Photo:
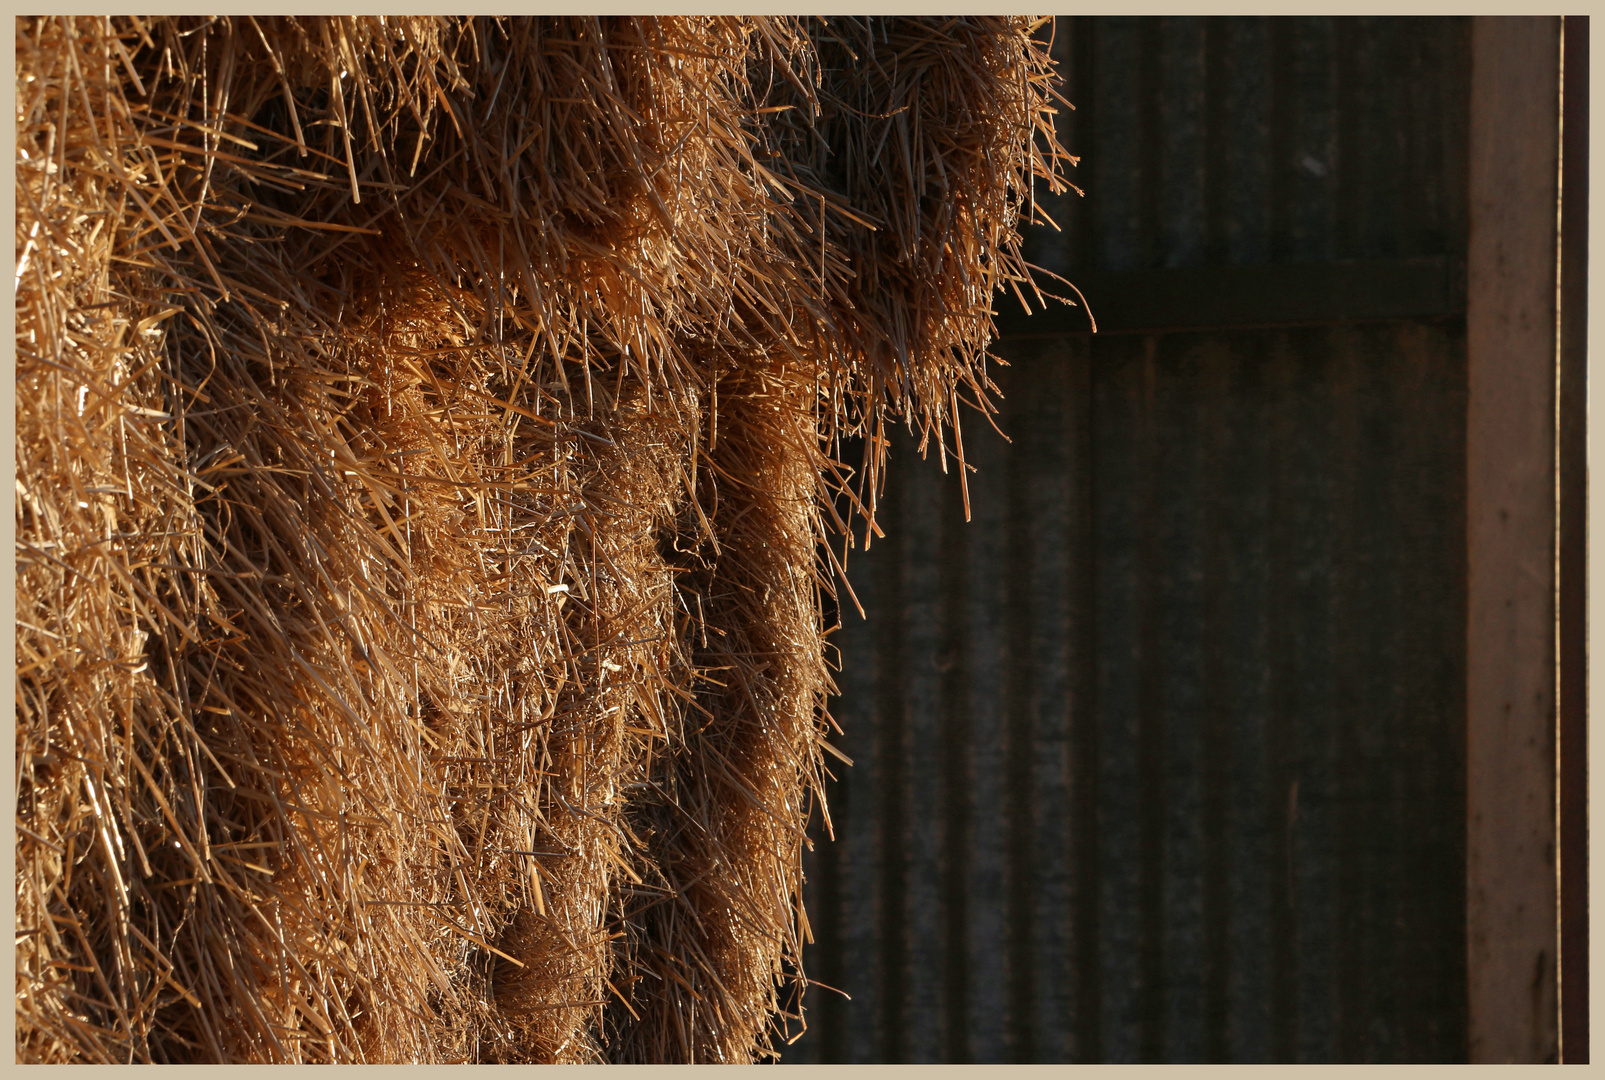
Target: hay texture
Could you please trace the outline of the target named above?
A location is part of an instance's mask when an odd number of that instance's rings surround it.
[[[768,1055],[802,1020],[784,983],[801,978],[800,856],[827,754],[824,604],[852,536],[837,503],[872,518],[886,423],[908,422],[960,456],[959,401],[987,409],[991,298],[1005,284],[1030,289],[1016,231],[1036,176],[1058,185],[1045,28],[1030,19],[567,18],[28,18],[17,20],[17,1059],[30,1062],[749,1061]],[[863,461],[834,461],[841,438],[866,434]]]

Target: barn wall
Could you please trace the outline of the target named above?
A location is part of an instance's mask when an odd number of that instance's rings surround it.
[[[1313,318],[1308,300],[1332,274],[1452,274],[1465,252],[1465,21],[1438,19],[1061,19],[1059,44],[1078,109],[1064,133],[1089,195],[1063,216],[1064,234],[1032,237],[1038,262],[1122,295],[1155,280],[1152,306],[1190,314],[1076,334],[1070,320],[1007,323],[1000,423],[1012,446],[976,418],[966,429],[973,520],[965,524],[957,477],[896,443],[882,519],[887,535],[848,567],[868,621],[844,612],[837,717],[853,764],[829,790],[836,837],[808,859],[809,976],[852,996],[811,991],[808,1030],[786,1061],[1457,1061],[1466,1056],[1464,829],[1465,619],[1465,354],[1463,292],[1423,287],[1412,317],[1330,300]],[[1199,320],[1198,268],[1261,275],[1250,314]],[[1292,292],[1264,285],[1263,266],[1280,266]]]
[[[1055,50],[1074,110],[1061,114],[1061,141],[1083,160],[1071,177],[1088,194],[1051,197],[1050,209],[1065,232],[1037,231],[1032,238],[1033,261],[1053,271],[1121,271],[1196,266],[1464,255],[1470,20],[1441,18],[1308,17],[1064,17],[1057,21]]]

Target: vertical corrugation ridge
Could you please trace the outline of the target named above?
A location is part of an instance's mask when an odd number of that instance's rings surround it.
[[[1007,1061],[1009,1025],[1008,886],[1007,671],[1006,586],[1008,542],[1004,445],[991,431],[971,423],[966,440],[966,458],[980,470],[971,479],[971,521],[964,527],[968,549],[965,612],[971,683],[966,705],[973,725],[969,749],[971,780],[967,792],[970,803],[970,872],[966,885],[969,998],[968,1025],[971,1053],[980,1062]],[[950,502],[958,492],[958,477],[950,473],[944,480]],[[980,475],[992,480],[979,484]]]
[[[876,642],[876,710],[875,737],[880,775],[876,776],[879,843],[879,860],[876,868],[878,952],[877,1060],[890,1063],[905,1062],[904,1023],[905,962],[907,954],[905,889],[907,809],[906,804],[906,656],[903,619],[904,601],[903,576],[906,564],[907,484],[910,478],[907,463],[899,463],[880,506],[886,537],[875,567],[882,620]]]
[[[940,569],[943,594],[940,620],[942,644],[937,660],[943,691],[941,710],[942,738],[943,800],[940,813],[943,824],[943,936],[945,951],[940,976],[943,980],[943,1061],[962,1063],[973,1061],[969,1032],[970,989],[968,881],[973,865],[970,855],[972,830],[968,794],[971,788],[970,747],[973,734],[969,709],[971,668],[964,597],[969,593],[968,533],[961,506],[948,497],[933,525],[940,538]]]
[[[914,468],[904,478],[904,520],[919,525],[905,530],[903,539],[905,724],[908,771],[905,782],[907,855],[904,917],[909,939],[906,970],[939,973],[946,948],[942,887],[943,819],[938,809],[948,794],[942,776],[941,671],[927,659],[938,655],[941,645],[940,535],[928,525],[940,517],[944,492],[943,478],[932,470]],[[906,1059],[915,1062],[940,1061],[942,987],[938,977],[904,979]]]
[[[1206,846],[1201,901],[1204,940],[1201,972],[1203,1037],[1198,1060],[1207,1063],[1223,1063],[1232,1059],[1229,1036],[1231,951],[1229,934],[1233,918],[1229,890],[1232,854],[1228,836],[1228,810],[1237,789],[1230,765],[1231,707],[1229,677],[1222,648],[1205,648],[1203,656],[1201,718],[1203,808],[1201,824]],[[1227,450],[1230,355],[1216,343],[1209,343],[1197,403],[1203,460],[1201,510],[1202,572],[1201,633],[1211,640],[1230,641],[1226,615],[1230,603],[1227,556],[1228,524],[1224,493],[1229,478]]]
[[[1292,669],[1295,662],[1293,618],[1295,595],[1292,549],[1295,543],[1285,509],[1292,499],[1292,464],[1285,450],[1269,460],[1267,566],[1270,711],[1264,735],[1269,776],[1268,799],[1262,808],[1268,834],[1274,838],[1274,854],[1269,881],[1273,1031],[1269,1059],[1281,1062],[1299,1062],[1298,1031],[1299,1018],[1295,846],[1298,805],[1298,783],[1292,727],[1299,696]],[[1298,418],[1294,416],[1293,364],[1283,335],[1277,335],[1272,344],[1269,422],[1277,448],[1290,448],[1297,439]]]
[[[1097,717],[1099,706],[1097,660],[1100,634],[1095,616],[1098,573],[1102,566],[1097,543],[1097,522],[1101,501],[1097,480],[1099,456],[1096,432],[1100,418],[1089,350],[1078,350],[1074,371],[1077,464],[1075,489],[1081,514],[1077,524],[1074,550],[1079,557],[1071,570],[1070,603],[1076,652],[1071,661],[1075,690],[1072,704],[1071,765],[1075,827],[1072,839],[1075,868],[1073,921],[1076,927],[1076,1014],[1072,1020],[1077,1044],[1073,1059],[1084,1064],[1105,1061],[1104,1019],[1105,1001],[1102,965],[1102,840],[1099,827],[1101,739]]]
[[[1135,514],[1137,554],[1133,586],[1136,607],[1135,648],[1136,764],[1139,859],[1137,909],[1140,918],[1137,999],[1138,1036],[1134,1060],[1162,1061],[1166,1037],[1163,998],[1165,983],[1164,897],[1166,852],[1164,822],[1169,793],[1165,775],[1166,743],[1164,693],[1168,671],[1160,640],[1160,609],[1168,583],[1160,579],[1166,565],[1161,553],[1159,485],[1162,478],[1155,401],[1157,389],[1157,337],[1143,337],[1140,374],[1132,388],[1135,435],[1133,480],[1137,488]]]
[[[1035,525],[1028,499],[1035,463],[1023,454],[1008,454],[997,480],[1006,497],[1006,565],[1002,575],[1006,677],[1006,785],[1007,849],[1005,921],[1006,926],[1008,1021],[1005,1060],[1016,1063],[1033,1062],[1037,1055],[1033,1005],[1038,989],[1038,963],[1036,898],[1042,885],[1032,827],[1034,815],[1045,793],[1037,786],[1033,765],[1038,749],[1035,744],[1035,712],[1038,706],[1032,676],[1036,658],[1032,649],[1032,628],[1037,614],[1032,594],[1037,567],[1030,538]],[[1024,448],[1031,432],[1028,414],[1017,428],[1017,446]]]

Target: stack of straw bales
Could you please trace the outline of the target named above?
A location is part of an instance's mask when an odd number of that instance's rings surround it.
[[[1016,234],[1034,177],[1058,173],[1043,27],[1027,19],[570,18],[58,18],[17,20],[17,1056],[24,1061],[748,1061],[770,1052],[801,1018],[780,1007],[808,935],[798,865],[827,750],[823,610],[840,500],[872,519],[885,423],[901,418],[962,457],[958,402],[988,408],[984,361],[995,289],[1029,285]],[[868,435],[857,467],[833,459],[849,435]]]

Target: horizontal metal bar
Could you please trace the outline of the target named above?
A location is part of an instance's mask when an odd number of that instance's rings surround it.
[[[1001,337],[1043,336],[1090,332],[1089,307],[1100,333],[1450,317],[1465,313],[1465,274],[1463,262],[1446,256],[1385,260],[1216,266],[1071,275],[1087,302],[1087,308],[1052,304],[1047,311],[1026,315],[1012,295],[999,301],[998,327]]]

